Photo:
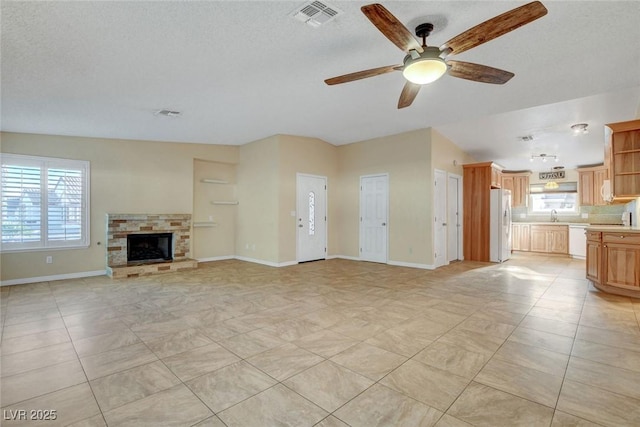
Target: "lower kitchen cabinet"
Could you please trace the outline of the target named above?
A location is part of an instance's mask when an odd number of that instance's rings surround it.
[[[565,225],[539,225],[531,224],[530,229],[530,250],[533,252],[538,252],[558,254],[568,254],[568,227]]]
[[[628,232],[624,231],[616,232],[605,231],[601,232],[589,230],[587,234],[587,248],[586,277],[593,282],[596,288],[606,292],[635,297],[640,297],[640,232]]]
[[[604,277],[604,284],[608,286],[613,286],[640,291],[640,234],[608,233],[603,233],[602,241],[603,253],[603,262],[605,266]]]
[[[524,224],[512,223],[512,250],[517,251],[530,251],[530,224]]]
[[[602,263],[601,232],[591,231],[586,231],[586,277],[590,280],[599,283],[601,282],[601,267]]]

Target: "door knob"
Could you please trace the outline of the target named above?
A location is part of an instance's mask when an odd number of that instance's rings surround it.
[[[386,222],[384,222],[383,221],[382,226],[386,226]]]
[[[303,227],[303,224],[299,224],[298,227],[301,228]]]
[[[442,223],[442,226],[446,226],[448,224],[446,223]]]

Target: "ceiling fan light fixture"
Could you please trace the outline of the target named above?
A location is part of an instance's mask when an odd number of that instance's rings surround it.
[[[441,51],[436,47],[426,47],[423,53],[414,58],[415,55],[407,55],[404,61],[403,76],[412,83],[423,85],[431,83],[437,80],[444,75],[448,68],[444,60],[439,57]]]

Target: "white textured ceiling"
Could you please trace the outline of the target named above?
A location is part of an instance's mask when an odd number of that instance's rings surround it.
[[[404,81],[400,72],[330,87],[322,83],[325,78],[380,66],[401,63],[404,54],[388,41],[358,10],[368,1],[330,2],[345,13],[320,28],[312,28],[288,16],[302,2],[242,1],[107,2],[97,1],[57,2],[3,1],[1,7],[2,131],[219,144],[242,144],[279,133],[316,137],[337,145],[433,126],[480,160],[496,160],[510,169],[531,168],[527,158],[533,153],[558,154],[566,167],[602,161],[602,124],[637,118],[640,100],[640,2],[635,1],[544,1],[549,15],[454,58],[484,64],[514,72],[516,77],[503,86],[478,83],[446,76],[421,90],[412,107],[397,111],[397,100]],[[409,2],[389,1],[382,3],[410,29],[425,21],[437,25],[427,42],[437,46],[478,23],[525,3],[509,1],[481,1]],[[588,122],[592,131],[581,140],[560,134],[575,122]],[[160,117],[152,114],[161,108],[184,112],[180,118]],[[516,137],[533,133],[535,142],[524,145]]]

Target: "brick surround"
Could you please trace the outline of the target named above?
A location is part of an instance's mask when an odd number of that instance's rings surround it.
[[[191,214],[159,214],[155,215],[141,214],[107,214],[107,271],[108,275],[115,278],[120,277],[129,277],[173,271],[197,267],[197,261],[190,259],[190,244]],[[168,232],[173,233],[173,261],[138,265],[127,265],[127,234],[159,233]]]

